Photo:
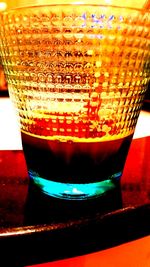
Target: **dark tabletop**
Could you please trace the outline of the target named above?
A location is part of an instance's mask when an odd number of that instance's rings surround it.
[[[121,182],[115,189],[95,200],[69,202],[65,200],[54,199],[40,193],[32,184],[29,180],[26,167],[24,156],[22,151],[0,151],[0,248],[1,254],[0,261],[6,263],[1,266],[23,266],[36,263],[40,263],[57,259],[60,259],[100,250],[107,248],[146,236],[150,234],[150,137],[143,137],[145,138],[133,139],[126,162]]]

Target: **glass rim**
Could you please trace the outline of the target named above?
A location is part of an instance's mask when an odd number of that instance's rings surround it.
[[[46,4],[22,6],[15,7],[5,10],[1,12],[1,15],[6,14],[8,14],[16,12],[16,11],[29,10],[41,9],[55,7],[70,7],[74,8],[83,7],[94,7],[104,8],[110,10],[108,9],[118,10],[116,9],[125,10],[129,10],[130,12],[135,11],[145,14],[146,13],[150,13],[150,6],[149,4],[147,9],[147,7],[143,8],[131,7],[125,6],[100,4],[93,3],[95,4],[83,3],[79,3],[75,2],[77,3],[59,4],[60,3],[52,4]]]

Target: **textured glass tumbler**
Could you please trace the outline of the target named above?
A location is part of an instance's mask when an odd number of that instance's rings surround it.
[[[19,120],[24,154],[27,164],[29,175],[33,182],[43,193],[55,197],[70,200],[84,200],[100,196],[115,187],[121,177],[127,155],[149,80],[150,34],[150,17],[149,12],[138,9],[95,5],[88,5],[67,4],[20,8],[3,13],[0,17],[1,28],[0,33],[0,54],[6,76],[10,96],[14,104]]]

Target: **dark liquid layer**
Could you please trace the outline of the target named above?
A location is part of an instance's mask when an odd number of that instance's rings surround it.
[[[23,147],[28,168],[29,171],[35,172],[38,176],[43,178],[47,180],[64,183],[79,184],[93,183],[113,178],[114,177],[120,176],[124,166],[125,161],[131,141],[132,136],[125,137],[121,139],[109,141],[99,142],[87,142],[83,143],[69,142],[61,142],[56,140],[52,141],[42,139],[29,136],[25,134],[22,134]]]

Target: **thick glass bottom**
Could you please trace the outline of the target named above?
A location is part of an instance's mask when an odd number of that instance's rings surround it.
[[[98,197],[103,194],[110,190],[114,189],[116,187],[116,183],[119,179],[121,175],[121,172],[118,173],[111,176],[111,178],[106,179],[102,181],[92,183],[80,184],[65,183],[57,182],[45,179],[35,174],[34,172],[30,171],[29,174],[35,185],[39,187],[42,192],[47,195],[57,198],[69,200],[85,200]]]

